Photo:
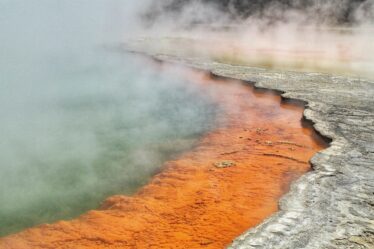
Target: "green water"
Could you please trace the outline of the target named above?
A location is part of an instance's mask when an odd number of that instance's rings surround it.
[[[105,198],[114,194],[130,194],[147,182],[165,161],[192,147],[200,135],[212,128],[217,110],[193,83],[183,78],[177,69],[161,69],[137,57],[108,51],[104,47],[114,46],[131,25],[129,15],[130,5],[120,1],[80,0],[71,1],[45,0],[34,1],[24,0],[0,0],[0,203],[0,235],[7,235],[38,224],[76,217],[88,210],[98,207]]]

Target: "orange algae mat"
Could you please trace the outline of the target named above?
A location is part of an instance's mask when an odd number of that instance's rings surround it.
[[[0,248],[12,248],[16,249],[29,248],[224,248],[236,237],[251,227],[255,226],[278,210],[278,199],[288,191],[291,182],[310,170],[309,159],[318,151],[326,147],[326,143],[308,126],[303,125],[302,118],[303,107],[290,103],[281,103],[281,97],[272,92],[255,90],[251,85],[236,81],[212,79],[205,74],[196,73],[193,77],[203,93],[214,100],[221,109],[221,117],[217,128],[202,137],[194,149],[183,154],[173,161],[166,162],[160,174],[153,177],[149,183],[132,196],[114,196],[107,199],[100,210],[91,211],[72,221],[63,221],[50,225],[43,225],[0,239]]]

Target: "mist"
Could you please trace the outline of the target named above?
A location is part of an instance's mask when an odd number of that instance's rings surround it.
[[[189,73],[186,69],[168,66],[162,66],[138,56],[116,52],[111,49],[128,37],[136,35],[141,31],[137,13],[146,6],[114,0],[85,0],[71,1],[45,0],[37,1],[15,0],[8,1],[0,0],[0,118],[0,235],[6,235],[37,224],[75,217],[90,209],[98,208],[101,202],[112,194],[131,194],[148,181],[150,177],[160,170],[162,163],[193,147],[200,135],[211,129],[214,125],[218,110],[215,106],[188,77],[182,76]]]
[[[82,0],[70,1],[48,0],[31,1],[25,0],[0,0],[0,223],[0,235],[6,235],[37,224],[76,217],[88,210],[97,208],[104,199],[114,194],[132,194],[158,171],[164,162],[193,147],[201,135],[215,127],[220,121],[220,112],[211,96],[194,83],[200,77],[188,77],[196,72],[174,66],[157,64],[141,57],[116,50],[124,42],[131,41],[159,53],[175,53],[186,57],[203,56],[209,60],[227,63],[281,69],[331,73],[374,78],[373,5],[371,1],[265,1],[168,1],[142,0],[134,2],[115,0]]]
[[[142,13],[150,36],[164,39],[161,47],[155,42],[150,42],[145,45],[156,51],[160,50],[164,52],[182,50],[178,52],[186,56],[204,56],[211,60],[225,63],[264,67],[285,70],[293,70],[311,72],[319,72],[360,77],[373,78],[374,60],[374,38],[373,34],[374,26],[374,3],[370,0],[336,0],[324,1],[316,0],[294,1],[217,1],[202,0],[153,2],[152,8]],[[182,36],[188,42],[180,44]]]

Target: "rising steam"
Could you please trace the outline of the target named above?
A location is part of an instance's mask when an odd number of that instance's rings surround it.
[[[83,0],[73,1],[43,0],[37,1],[13,0],[0,2],[0,53],[0,214],[0,236],[8,234],[41,223],[74,217],[90,209],[97,208],[106,197],[115,194],[130,194],[148,181],[150,176],[157,172],[162,163],[194,145],[200,134],[211,129],[217,111],[208,98],[201,96],[201,91],[185,77],[182,69],[165,66],[159,66],[137,57],[105,49],[116,46],[125,38],[138,32],[136,14],[140,7],[145,7],[114,0]]]
[[[38,0],[0,0],[0,172],[0,236],[29,226],[62,218],[73,217],[91,208],[96,208],[105,197],[118,193],[130,193],[146,181],[166,159],[192,146],[200,134],[210,129],[218,113],[208,98],[201,98],[201,89],[193,87],[180,70],[173,67],[160,68],[124,54],[114,54],[104,49],[115,47],[127,40],[145,36],[142,45],[160,52],[175,52],[183,56],[204,56],[208,59],[228,63],[312,71],[322,71],[373,77],[374,66],[373,15],[373,1],[323,0],[295,1],[210,1],[144,0],[132,1],[110,0]]]
[[[150,28],[150,36],[164,37],[164,42],[161,51],[176,50],[181,47],[189,52],[179,52],[187,56],[204,55],[213,60],[227,63],[283,69],[307,71],[320,71],[324,72],[369,77],[373,77],[374,59],[374,35],[374,3],[370,0],[342,0],[322,1],[318,0],[300,1],[258,1],[254,0],[242,1],[178,1],[152,2],[152,11],[146,11],[144,17],[145,22]],[[185,37],[187,42],[180,45],[181,37]],[[150,46],[154,49],[161,49],[151,42]]]

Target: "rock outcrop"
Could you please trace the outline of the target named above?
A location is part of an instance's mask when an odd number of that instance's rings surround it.
[[[175,54],[158,54],[156,50],[145,51],[138,46],[127,45],[127,50],[148,54],[160,60],[180,63],[192,67],[211,71],[214,75],[254,82],[256,87],[282,91],[284,98],[301,100],[307,103],[306,109],[304,113],[305,118],[314,122],[314,128],[324,136],[332,139],[331,147],[315,155],[312,159],[313,171],[305,175],[293,184],[289,193],[280,200],[280,211],[255,228],[248,231],[236,239],[229,248],[248,249],[260,248],[273,249],[301,248],[310,249],[357,248],[357,249],[374,248],[374,82],[364,79],[316,73],[281,71],[217,63],[205,57],[195,56],[191,58],[181,57]]]

